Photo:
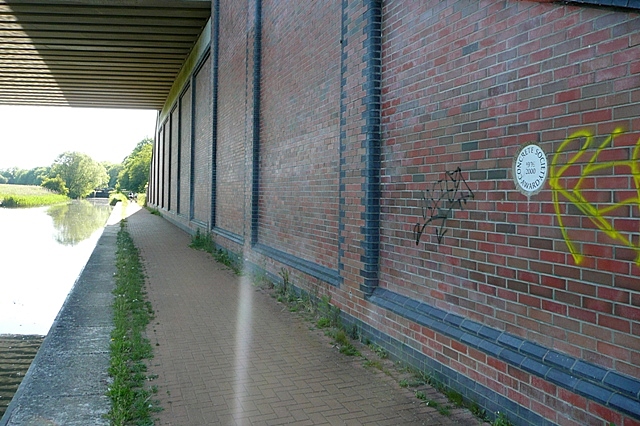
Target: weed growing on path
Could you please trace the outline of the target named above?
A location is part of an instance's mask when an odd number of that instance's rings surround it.
[[[281,267],[280,282],[271,281],[264,272],[259,272],[254,278],[254,284],[267,291],[280,303],[286,304],[290,312],[301,312],[307,320],[313,323],[315,328],[324,330],[325,335],[330,337],[341,354],[362,358],[364,367],[375,369],[395,378],[401,388],[412,388],[416,397],[424,404],[435,409],[443,416],[453,416],[452,410],[459,408],[467,408],[478,420],[489,423],[490,419],[486,412],[475,402],[465,400],[461,393],[445,385],[435,377],[426,372],[418,371],[408,367],[402,367],[401,363],[387,368],[391,363],[388,359],[389,355],[385,349],[369,341],[367,337],[363,336],[356,323],[346,327],[342,325],[340,309],[332,304],[330,295],[319,296],[317,284],[313,295],[295,288],[288,270]],[[498,412],[492,426],[512,426],[504,413]],[[437,391],[439,401],[427,396],[424,390]],[[358,348],[358,342],[363,344],[362,352]]]
[[[221,263],[229,268],[237,275],[242,275],[243,267],[242,262],[233,259],[227,250],[216,248],[211,231],[209,232],[201,233],[198,228],[195,235],[192,238],[192,240],[189,246],[194,249],[204,251],[210,253],[217,262]]]
[[[361,354],[355,346],[351,342],[345,333],[344,329],[334,329],[334,333],[327,333],[335,340],[335,344],[339,347],[339,352],[345,355],[350,356],[361,356]]]
[[[156,215],[162,217],[162,214],[158,209],[150,208],[149,211],[151,214]]]
[[[126,221],[123,220],[117,238],[116,264],[117,268],[113,307],[114,327],[111,336],[109,374],[112,380],[107,393],[112,403],[111,410],[107,415],[112,425],[152,425],[151,413],[161,410],[151,398],[157,391],[156,387],[146,388],[145,383],[153,378],[146,376],[147,367],[144,360],[152,357],[152,347],[149,341],[144,335],[146,327],[153,317],[151,305],[146,299],[143,289],[145,279],[138,251],[126,230]]]
[[[497,412],[496,414],[496,418],[492,426],[512,426],[512,424],[507,418],[505,414],[501,412]]]

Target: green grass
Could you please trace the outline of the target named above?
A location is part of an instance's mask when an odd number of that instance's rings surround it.
[[[205,251],[210,253],[215,250],[215,245],[214,245],[211,233],[206,233],[202,234],[198,228],[195,235],[193,235],[192,240],[190,244],[190,247],[197,250]]]
[[[377,360],[372,360],[366,359],[363,365],[367,368],[373,368],[383,372],[385,371],[384,366],[381,361]]]
[[[162,214],[159,209],[146,206],[147,210],[153,215],[157,215],[156,216],[162,217]]]
[[[145,360],[152,357],[152,346],[144,334],[146,327],[153,317],[152,309],[143,289],[145,279],[138,251],[126,230],[126,221],[123,220],[117,238],[116,264],[117,268],[113,307],[114,327],[111,336],[109,374],[112,380],[107,393],[113,405],[107,416],[112,425],[122,426],[131,424],[142,425],[153,425],[151,414],[160,409],[151,399],[158,389],[153,387],[144,386],[152,377],[147,376]]]
[[[334,339],[335,344],[339,349],[339,353],[349,356],[354,356],[359,357],[362,355],[359,351],[351,342],[344,329],[340,328],[334,328],[325,333]]]
[[[129,200],[128,199],[123,193],[115,191],[114,191],[109,194],[109,203],[111,206],[115,206],[118,202],[122,202],[125,206],[127,205]]]
[[[198,250],[205,251],[211,254],[216,261],[226,266],[230,269],[237,275],[242,275],[243,271],[243,266],[241,260],[237,260],[232,257],[229,252],[223,249],[217,249],[213,239],[213,235],[209,232],[202,233],[197,228],[196,233],[193,237],[189,247]]]
[[[0,184],[0,203],[4,207],[33,207],[63,203],[70,201],[68,197],[52,192],[39,186],[4,184]]]
[[[512,424],[504,413],[500,412],[497,412],[495,421],[492,424],[492,426],[512,426]]]
[[[370,343],[368,344],[369,348],[381,359],[385,359],[388,358],[388,353],[381,347],[375,344]]]
[[[319,328],[326,328],[331,326],[331,321],[326,317],[322,317],[317,320],[316,325]]]

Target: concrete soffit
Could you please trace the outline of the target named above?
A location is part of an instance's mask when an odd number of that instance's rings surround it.
[[[189,83],[192,75],[201,64],[209,51],[211,42],[211,19],[209,19],[203,29],[191,52],[184,62],[174,81],[165,101],[159,116],[157,124],[158,126],[162,125],[173,108],[177,100],[180,96],[185,88]]]
[[[0,0],[0,105],[24,105],[156,109],[161,109],[183,64],[196,45],[211,16],[211,0]]]

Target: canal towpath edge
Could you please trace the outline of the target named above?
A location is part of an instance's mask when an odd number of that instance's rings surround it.
[[[108,385],[109,349],[110,336],[113,326],[111,307],[115,282],[116,265],[115,261],[116,241],[120,219],[137,211],[138,207],[131,204],[125,210],[120,203],[114,209],[87,263],[81,272],[44,340],[42,345],[0,422],[0,426],[35,425],[109,425],[105,416],[110,409],[110,401],[106,394]]]

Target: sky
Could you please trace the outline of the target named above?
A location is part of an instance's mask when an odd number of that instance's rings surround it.
[[[157,110],[128,110],[60,107],[0,106],[0,169],[15,167],[22,169],[30,169],[43,166],[50,166],[59,155],[70,150],[84,153],[99,162],[121,163],[126,156],[130,154],[136,144],[146,137],[154,138]]]

